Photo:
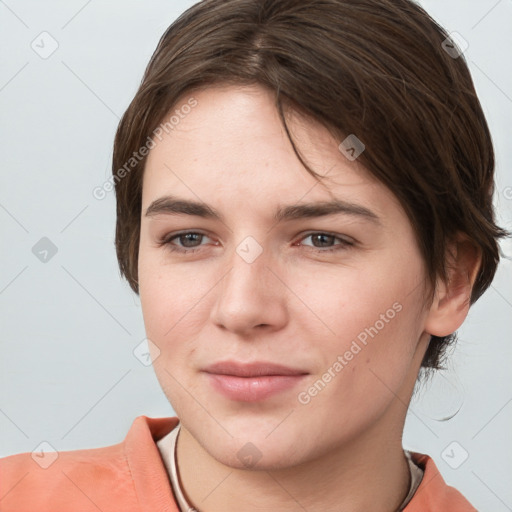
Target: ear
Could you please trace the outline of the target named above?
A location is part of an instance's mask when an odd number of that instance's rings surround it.
[[[442,337],[453,333],[461,326],[469,311],[471,292],[481,264],[481,252],[466,235],[459,234],[447,245],[446,255],[447,281],[437,278],[434,299],[426,319],[425,331],[432,335]]]

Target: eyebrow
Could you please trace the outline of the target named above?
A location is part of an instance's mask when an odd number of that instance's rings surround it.
[[[358,217],[371,221],[376,224],[380,224],[379,216],[369,209],[363,206],[342,200],[338,199],[326,202],[319,202],[280,206],[274,214],[274,220],[278,222],[295,220],[305,218],[312,218],[340,214]],[[181,199],[171,196],[164,196],[152,202],[146,211],[145,216],[152,217],[160,214],[175,215],[191,215],[224,222],[224,218],[221,213],[216,210],[205,203]]]

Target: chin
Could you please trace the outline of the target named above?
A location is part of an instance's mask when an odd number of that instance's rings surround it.
[[[298,464],[302,463],[302,458],[296,449],[297,443],[290,439],[288,444],[283,444],[280,439],[272,441],[264,440],[264,435],[262,440],[253,441],[242,439],[238,439],[227,444],[227,446],[214,445],[205,447],[211,455],[219,462],[226,466],[240,470],[265,471],[285,469]]]
[[[231,436],[220,428],[215,429],[215,435],[210,428],[192,432],[192,433],[207,452],[219,462],[234,469],[257,470],[270,470],[283,469],[301,463],[305,447],[304,435],[298,432],[291,418],[283,420],[288,415],[290,410],[267,416],[261,412],[245,416],[240,411],[236,417],[226,418],[218,417],[219,422],[228,430]]]

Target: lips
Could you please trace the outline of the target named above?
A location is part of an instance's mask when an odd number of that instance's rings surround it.
[[[269,362],[240,363],[232,361],[224,361],[210,365],[203,370],[212,388],[231,400],[249,402],[260,401],[268,398],[276,394],[295,387],[309,373],[304,370],[285,366]]]
[[[241,377],[279,376],[292,375],[304,375],[308,373],[306,371],[268,362],[239,363],[230,361],[224,361],[213,364],[207,367],[204,371],[208,373],[222,375],[229,375]]]

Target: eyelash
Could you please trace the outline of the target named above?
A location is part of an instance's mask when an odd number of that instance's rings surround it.
[[[171,236],[167,236],[158,241],[159,246],[165,246],[169,251],[184,254],[192,254],[201,250],[202,246],[184,249],[172,243],[173,240],[178,239],[187,235],[198,235],[204,237],[208,236],[206,234],[194,231],[187,231],[182,233],[174,234]],[[353,246],[354,242],[345,239],[327,232],[318,231],[308,233],[303,236],[300,241],[313,236],[324,235],[329,237],[333,237],[333,241],[337,239],[340,243],[332,247],[324,248],[320,248],[312,246],[305,246],[314,252],[321,253],[330,253],[338,251],[345,250],[349,247]]]

